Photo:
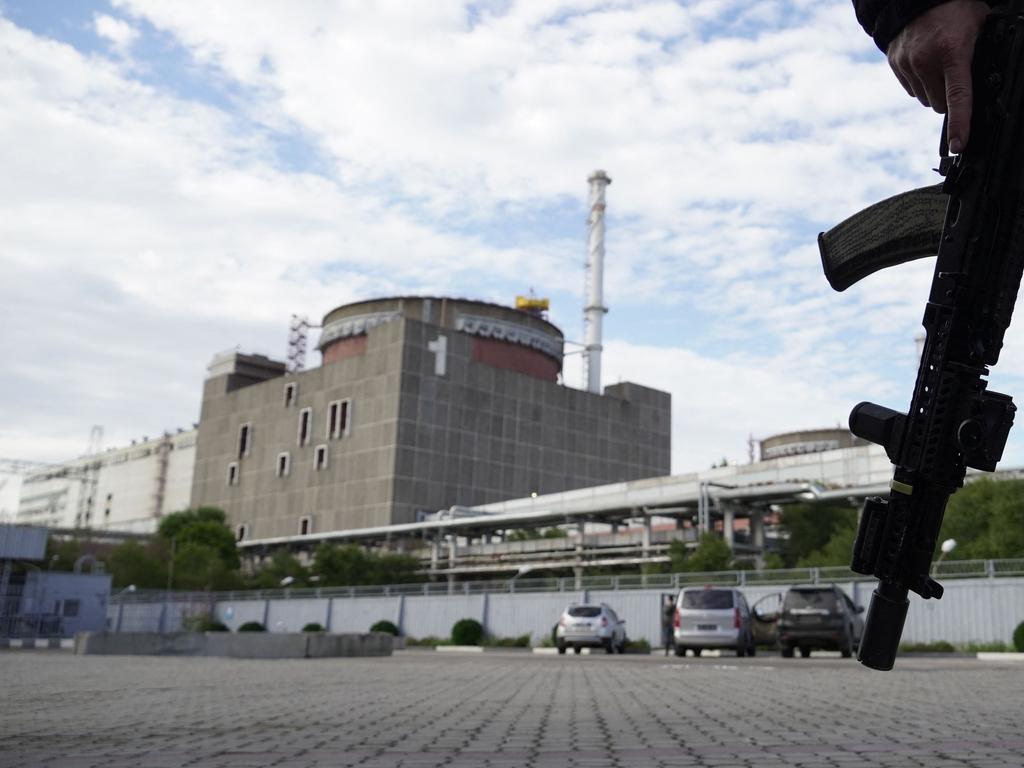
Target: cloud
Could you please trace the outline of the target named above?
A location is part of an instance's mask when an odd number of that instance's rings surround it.
[[[8,278],[0,287],[6,323],[0,339],[13,373],[0,385],[0,453],[61,459],[57,446],[84,445],[91,423],[105,423],[112,442],[195,420],[203,367],[213,352],[239,343],[281,357],[290,313],[317,317],[345,301],[392,293],[441,293],[507,302],[532,286],[555,301],[552,317],[577,339],[582,301],[586,176],[601,166],[615,179],[608,192],[606,374],[672,389],[675,399],[677,471],[744,455],[746,435],[833,424],[859,399],[908,400],[914,377],[913,334],[918,330],[931,270],[927,263],[906,265],[834,295],[820,274],[814,235],[871,202],[929,181],[940,122],[905,95],[843,1],[748,4],[734,0],[675,3],[586,2],[303,4],[116,2],[117,18],[96,12],[95,32],[131,52],[131,60],[87,51],[0,19],[0,264]],[[1002,360],[1009,392],[1024,373],[1015,330]],[[56,358],[67,373],[46,380]],[[46,416],[48,397],[63,405]]]
[[[104,14],[96,13],[94,17],[94,28],[97,35],[109,41],[115,48],[123,51],[130,47],[138,37],[138,31],[128,23],[120,19]]]

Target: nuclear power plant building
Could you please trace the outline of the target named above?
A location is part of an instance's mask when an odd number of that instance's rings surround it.
[[[215,357],[204,387],[191,504],[224,508],[240,539],[263,539],[411,522],[427,514],[456,505],[466,506],[667,474],[670,469],[671,395],[633,383],[619,383],[598,394],[560,385],[564,339],[561,330],[540,315],[491,303],[451,298],[394,297],[347,304],[326,314],[318,345],[323,365],[309,370],[287,373],[285,363],[235,352]]]

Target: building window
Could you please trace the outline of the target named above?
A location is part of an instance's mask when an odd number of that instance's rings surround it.
[[[308,444],[311,436],[311,428],[312,408],[305,408],[300,411],[298,435],[298,444],[300,447]]]
[[[287,477],[290,473],[290,454],[287,452],[282,452],[277,456],[276,473],[278,477]]]
[[[335,439],[349,435],[351,426],[351,414],[352,408],[350,399],[345,399],[331,402],[328,407],[327,430],[327,435],[328,439]]]
[[[299,521],[299,535],[307,535],[312,533],[312,518],[308,516],[302,516]]]
[[[284,392],[284,407],[290,407],[296,404],[297,397],[297,383],[293,382],[285,385]]]
[[[246,539],[248,534],[248,528],[246,524],[239,524],[236,528],[236,541],[240,542]]]
[[[328,449],[327,445],[321,445],[316,447],[315,454],[315,468],[317,471],[326,469],[328,465]]]
[[[227,476],[227,486],[233,486],[238,485],[239,479],[239,470],[237,462],[233,462],[228,465]]]
[[[67,618],[73,618],[79,616],[80,601],[77,599],[65,599],[63,607],[63,616]]]
[[[250,422],[241,425],[239,430],[238,451],[239,458],[250,455],[251,445],[252,426]]]

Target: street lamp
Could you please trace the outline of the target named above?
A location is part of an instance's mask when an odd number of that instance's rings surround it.
[[[955,550],[957,543],[955,539],[950,538],[943,541],[940,547],[941,552],[939,557],[934,564],[933,573],[937,571],[938,567],[946,556],[948,554]]]

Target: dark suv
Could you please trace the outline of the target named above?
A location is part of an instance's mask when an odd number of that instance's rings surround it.
[[[863,632],[862,607],[856,606],[844,592],[834,585],[826,586],[798,586],[790,588],[784,598],[777,626],[777,634],[782,656],[793,657],[794,649],[798,648],[802,657],[808,657],[813,649],[838,650],[844,658],[850,657],[859,644]]]

